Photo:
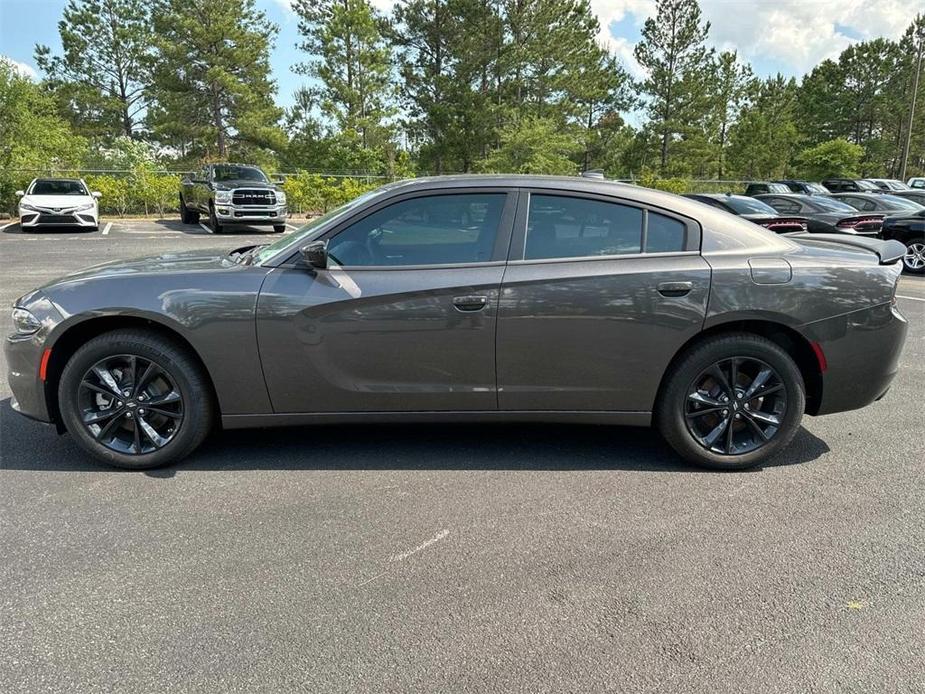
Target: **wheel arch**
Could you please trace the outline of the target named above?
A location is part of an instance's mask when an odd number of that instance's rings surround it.
[[[812,415],[817,413],[822,400],[823,380],[819,360],[811,342],[797,330],[780,322],[764,319],[736,319],[712,325],[691,338],[678,349],[673,356],[670,364],[674,364],[683,353],[704,340],[724,334],[740,332],[755,334],[770,340],[786,351],[794,360],[803,378],[806,389],[806,413]],[[662,392],[666,384],[670,368],[664,372],[659,385],[657,399],[661,397]]]
[[[201,356],[189,340],[173,327],[147,317],[132,315],[105,315],[92,317],[67,326],[63,332],[56,336],[51,345],[51,354],[48,362],[44,384],[44,394],[48,415],[61,432],[63,425],[58,400],[58,385],[66,364],[77,349],[88,341],[105,333],[123,329],[139,328],[154,333],[171,340],[184,349],[198,364],[205,376],[216,413],[221,413],[212,375]]]

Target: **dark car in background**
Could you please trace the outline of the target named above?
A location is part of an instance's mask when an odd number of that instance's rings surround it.
[[[142,469],[173,462],[192,452],[219,423],[226,428],[327,423],[552,421],[656,425],[678,454],[697,465],[739,470],[762,463],[791,442],[805,414],[818,415],[864,407],[886,394],[897,369],[908,325],[893,303],[905,248],[900,243],[840,235],[782,237],[713,207],[660,191],[582,177],[441,176],[396,182],[357,198],[268,245],[196,251],[98,265],[55,280],[15,301],[6,352],[13,409],[67,430],[86,451],[115,466]]]
[[[181,221],[186,224],[199,224],[200,215],[207,215],[212,231],[217,234],[223,232],[229,225],[271,225],[276,233],[285,232],[288,213],[286,195],[282,188],[271,181],[259,167],[243,164],[217,163],[206,165],[199,171],[183,179],[180,186],[179,199]]]
[[[911,201],[921,205],[925,206],[925,190],[919,189],[910,189],[912,188],[902,191],[893,191],[890,195]]]
[[[865,179],[873,183],[879,188],[885,192],[905,191],[910,190],[910,186],[896,179],[872,178],[868,179]]]
[[[832,198],[843,202],[860,211],[882,213],[886,215],[900,213],[911,213],[923,209],[923,206],[911,200],[885,193],[841,193],[833,194]]]
[[[831,178],[823,180],[821,183],[830,193],[853,192],[877,193],[881,192],[881,188],[871,181],[864,179]]]
[[[784,184],[791,192],[809,195],[827,195],[831,192],[820,183],[794,179],[773,181],[776,183]]]
[[[786,193],[791,191],[785,184],[773,182],[752,182],[747,185],[744,195],[749,196],[754,196],[759,194],[772,193]]]
[[[785,215],[778,213],[775,209],[764,202],[755,198],[727,193],[723,194],[697,193],[684,196],[736,215],[779,234],[807,232],[809,228],[807,218],[797,215]]]
[[[909,273],[921,275],[925,273],[925,209],[907,214],[900,214],[887,217],[884,221],[881,236],[884,240],[895,240],[904,244],[907,250],[903,260],[904,267]]]
[[[884,214],[880,213],[861,213],[853,207],[830,196],[814,195],[806,195],[791,193],[784,195],[760,195],[755,198],[774,208],[779,214],[803,217],[807,219],[808,230],[812,233],[848,233],[875,237],[879,234]]]

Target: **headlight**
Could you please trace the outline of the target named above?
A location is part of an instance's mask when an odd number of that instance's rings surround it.
[[[276,199],[278,204],[286,204],[287,200],[285,192],[281,191],[277,191],[276,194]]]
[[[229,204],[232,200],[232,191],[228,190],[217,190],[215,193],[215,202],[222,204]]]
[[[20,307],[14,307],[12,311],[12,322],[15,329],[18,334],[27,335],[37,332],[41,326],[40,321],[29,311]]]
[[[39,212],[38,208],[26,203],[20,203],[20,210],[32,211]]]
[[[82,205],[76,208],[75,209],[76,212],[89,210],[94,208],[95,204],[95,203],[91,202]]]

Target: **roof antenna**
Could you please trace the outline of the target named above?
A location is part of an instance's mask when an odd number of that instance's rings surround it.
[[[595,169],[591,170],[586,170],[580,173],[581,177],[599,180],[605,180],[604,173],[602,169]]]

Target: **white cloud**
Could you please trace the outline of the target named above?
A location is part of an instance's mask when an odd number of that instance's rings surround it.
[[[0,60],[10,66],[21,76],[31,80],[35,79],[37,76],[37,72],[33,67],[26,63],[17,61],[4,55],[0,55]]]

